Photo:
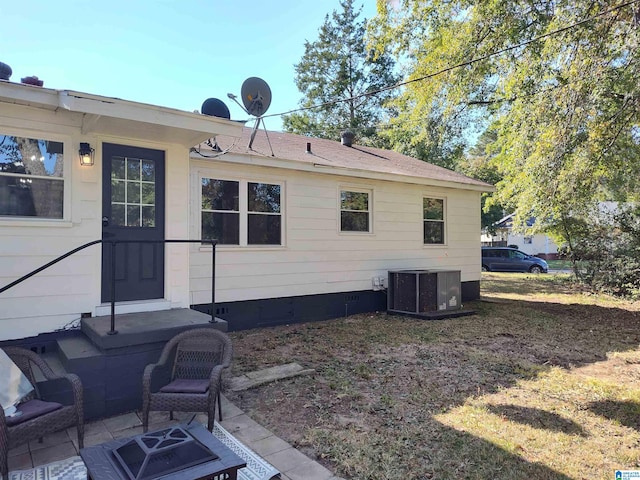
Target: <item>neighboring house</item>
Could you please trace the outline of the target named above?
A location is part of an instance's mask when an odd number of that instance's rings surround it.
[[[518,249],[525,253],[547,259],[556,259],[558,255],[558,248],[551,238],[544,234],[537,234],[529,235],[513,232],[513,222],[514,214],[510,214],[495,223],[496,231],[496,235],[490,235],[487,231],[483,232],[481,239],[483,245],[507,246],[512,245],[517,245]],[[535,222],[535,218],[531,218],[526,221],[526,227],[531,228]]]
[[[389,269],[460,269],[463,301],[479,298],[480,269],[480,195],[492,186],[395,152],[269,131],[272,155],[265,132],[259,129],[249,150],[250,130],[233,121],[111,98],[0,81],[0,288],[76,247],[100,239],[156,240],[217,238],[215,283],[217,315],[228,321],[230,330],[329,317],[386,308],[382,289]],[[78,253],[0,295],[0,340],[23,338],[61,329],[84,317],[108,314],[111,262],[107,246],[94,245]],[[203,244],[125,245],[116,257],[116,297],[118,312],[138,312],[192,307],[206,312],[211,306],[211,246]],[[81,143],[94,149],[94,166],[80,164]]]

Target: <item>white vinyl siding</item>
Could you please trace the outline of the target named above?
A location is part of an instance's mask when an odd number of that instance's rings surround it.
[[[37,157],[28,161],[41,161],[43,169],[38,173],[19,177],[27,180],[37,178],[56,185],[61,194],[44,198],[55,203],[47,207],[48,214],[40,215],[38,201],[34,200],[37,215],[0,215],[0,288],[8,284],[78,246],[99,239],[101,234],[101,226],[98,208],[100,204],[100,166],[80,167],[77,153],[79,142],[89,140],[79,134],[79,127],[74,118],[55,112],[40,112],[17,105],[3,105],[0,114],[0,142],[3,135],[52,142],[48,143],[37,142],[44,160]],[[28,337],[62,328],[78,321],[82,312],[91,312],[99,302],[99,266],[101,251],[99,245],[94,245],[69,257],[0,295],[0,340]],[[63,151],[63,157],[52,153]]]
[[[201,177],[215,171],[219,178],[246,178],[248,182],[259,181],[273,183],[278,178],[287,186],[282,195],[285,244],[281,247],[264,249],[257,247],[234,248],[222,245],[218,247],[216,259],[216,301],[225,302],[367,290],[372,289],[372,276],[385,276],[390,269],[433,268],[462,270],[462,281],[478,281],[480,277],[480,192],[442,188],[385,181],[358,180],[341,176],[235,164],[222,161],[208,162],[192,159],[192,177],[196,190]],[[374,213],[370,226],[374,234],[346,234],[340,231],[340,190],[351,189],[372,192],[369,209]],[[423,197],[446,199],[447,244],[424,246]],[[192,304],[209,303],[211,255],[207,247],[191,249],[190,269]],[[199,235],[198,225],[194,223],[192,235]],[[199,211],[197,200],[194,206]]]

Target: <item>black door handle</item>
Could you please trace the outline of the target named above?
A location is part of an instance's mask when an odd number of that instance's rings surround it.
[[[109,226],[109,218],[107,216],[103,216],[102,219],[102,223],[103,227],[105,227]]]

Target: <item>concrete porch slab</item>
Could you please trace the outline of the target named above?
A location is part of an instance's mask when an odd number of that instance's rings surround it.
[[[81,320],[81,330],[100,350],[106,350],[167,341],[180,332],[194,328],[213,328],[227,332],[227,321],[217,318],[215,323],[210,323],[211,316],[191,309],[173,309],[160,311],[143,312],[115,315],[115,330],[119,333],[112,335],[108,333],[111,329],[111,316],[105,316],[85,318]]]

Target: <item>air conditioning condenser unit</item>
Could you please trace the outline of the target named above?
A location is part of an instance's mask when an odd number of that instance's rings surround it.
[[[387,299],[387,312],[422,316],[429,316],[435,312],[445,313],[461,309],[461,272],[457,270],[396,270],[388,272]]]

